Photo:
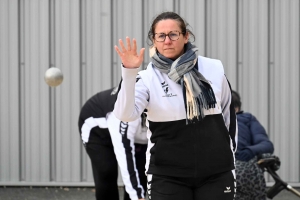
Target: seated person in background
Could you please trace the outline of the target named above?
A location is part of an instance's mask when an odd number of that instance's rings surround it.
[[[257,156],[266,153],[273,153],[274,149],[272,142],[270,141],[266,132],[263,126],[259,122],[251,113],[243,112],[241,109],[241,100],[240,96],[236,91],[232,91],[232,102],[235,108],[236,113],[237,117],[238,127],[238,140],[237,151],[235,155],[236,161],[236,171],[237,185],[236,200],[261,200],[266,199],[266,185],[264,177],[264,173],[261,168],[258,167],[257,162]]]

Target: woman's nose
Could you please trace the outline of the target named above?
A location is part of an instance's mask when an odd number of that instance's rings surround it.
[[[170,39],[168,35],[167,34],[164,42],[165,43],[171,43],[172,40]]]

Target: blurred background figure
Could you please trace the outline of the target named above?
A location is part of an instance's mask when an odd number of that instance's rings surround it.
[[[267,134],[264,128],[256,118],[251,113],[245,112],[240,109],[242,104],[240,96],[236,91],[232,91],[232,102],[235,108],[236,113],[237,117],[238,127],[238,140],[237,151],[235,155],[236,159],[236,168],[237,188],[236,199],[251,200],[266,200],[266,183],[264,177],[264,173],[262,169],[258,167],[257,162],[257,157],[265,153],[273,153],[274,149],[273,144],[269,139]]]
[[[114,88],[103,91],[96,94],[86,101],[81,110],[78,123],[81,138],[87,153],[91,160],[93,175],[96,191],[96,200],[119,200],[118,186],[117,182],[118,174],[118,165],[119,165],[126,192],[124,194],[124,200],[141,200],[145,199],[146,183],[145,167],[146,159],[147,140],[143,117],[129,123],[118,120],[112,112],[117,96],[117,92],[118,88]]]

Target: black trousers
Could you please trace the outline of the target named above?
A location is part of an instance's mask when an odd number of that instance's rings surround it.
[[[235,193],[235,182],[233,174],[230,170],[228,172],[217,174],[207,177],[192,178],[173,177],[157,175],[152,175],[152,180],[148,174],[148,189],[149,199],[154,200],[233,200]]]
[[[101,131],[101,133],[97,134],[97,126],[96,130],[92,130],[89,141],[85,146],[86,151],[90,158],[92,166],[94,182],[95,182],[96,196],[96,200],[119,200],[118,185],[117,186],[118,170],[118,164],[114,153],[113,146],[109,132],[105,132]],[[135,154],[137,169],[139,173],[141,184],[146,192],[147,186],[146,187],[147,182],[145,173],[146,153],[147,145],[141,144],[135,144]],[[129,195],[124,190],[124,200],[130,200]]]

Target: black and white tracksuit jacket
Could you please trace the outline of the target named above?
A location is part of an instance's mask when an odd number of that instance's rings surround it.
[[[109,131],[117,160],[126,190],[131,199],[137,199],[144,198],[144,190],[139,180],[139,177],[135,162],[135,148],[134,143],[143,144],[147,144],[147,140],[145,131],[143,131],[141,124],[141,117],[140,117],[133,121],[129,122],[123,122],[116,118],[112,112],[117,96],[117,88],[111,89],[100,92],[91,97],[84,105],[81,110],[79,124],[82,142],[84,143],[92,142],[90,135],[91,131],[94,127],[99,126],[101,131],[105,132]]]
[[[131,121],[137,119],[145,109],[146,110],[148,131],[147,130],[148,143],[146,169],[146,174],[151,174],[164,175],[176,177],[196,177],[207,176],[231,170],[234,174],[234,153],[237,147],[237,127],[236,118],[233,106],[231,104],[231,90],[222,65],[221,61],[199,56],[197,67],[199,71],[210,83],[214,91],[217,103],[216,107],[208,110],[204,110],[205,116],[204,120],[199,123],[187,125],[186,118],[186,111],[182,91],[182,87],[168,78],[167,74],[161,72],[150,63],[145,70],[122,68],[122,77],[123,79],[114,110],[116,117],[123,121]]]

